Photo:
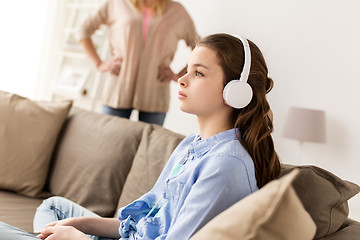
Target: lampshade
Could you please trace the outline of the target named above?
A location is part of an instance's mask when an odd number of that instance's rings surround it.
[[[285,137],[296,139],[300,141],[318,142],[322,143],[326,141],[325,118],[325,112],[320,110],[306,109],[305,108],[291,107],[288,114],[285,125],[282,135]]]

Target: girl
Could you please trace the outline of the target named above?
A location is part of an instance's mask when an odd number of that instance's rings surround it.
[[[272,114],[265,96],[271,89],[274,83],[267,76],[267,67],[260,51],[255,44],[244,39],[225,34],[216,34],[201,40],[194,49],[189,60],[186,74],[178,80],[180,90],[178,95],[181,111],[197,115],[200,132],[199,136],[192,135],[185,138],[174,151],[152,190],[127,206],[119,209],[117,218],[100,218],[87,210],[63,198],[55,197],[45,200],[38,209],[34,221],[35,231],[40,231],[39,238],[48,240],[57,239],[90,239],[86,234],[102,237],[130,239],[188,239],[214,217],[235,203],[263,186],[277,177],[280,171],[280,163],[274,148],[272,137]],[[237,85],[247,84],[251,85],[243,89]],[[241,102],[246,94],[248,94],[246,102]],[[44,221],[53,221],[44,227]]]

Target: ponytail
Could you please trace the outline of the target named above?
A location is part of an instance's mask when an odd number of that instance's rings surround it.
[[[236,116],[234,124],[235,129],[239,129],[240,134],[236,131],[238,139],[251,156],[253,160],[255,168],[255,174],[258,187],[260,188],[270,181],[276,179],[280,173],[280,163],[279,158],[274,148],[273,140],[271,134],[273,130],[273,115],[267,100],[255,92],[254,93],[253,100],[246,108],[239,110],[235,110],[235,116]],[[266,78],[267,86],[266,92],[270,91],[273,85],[273,81],[269,78]]]

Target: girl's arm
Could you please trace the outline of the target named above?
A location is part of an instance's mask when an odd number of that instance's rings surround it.
[[[111,238],[119,238],[121,237],[119,233],[120,221],[116,218],[107,218],[89,217],[84,218],[86,219],[77,218],[79,219],[74,219],[75,223],[74,227],[87,234],[104,237]]]
[[[52,226],[41,230],[40,234],[36,236],[37,238],[45,240],[72,240],[70,239],[77,240],[91,240],[88,236],[83,233],[75,228],[71,226]]]
[[[44,236],[57,233],[57,229],[65,227],[72,227],[83,233],[98,236],[110,238],[119,238],[121,237],[119,233],[120,221],[116,218],[110,218],[88,217],[79,217],[75,218],[70,218],[55,222],[49,224],[39,231]],[[65,228],[62,230],[68,231],[73,234],[77,233],[71,228]]]

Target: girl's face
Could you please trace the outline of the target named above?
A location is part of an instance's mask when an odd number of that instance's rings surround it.
[[[218,60],[215,51],[205,46],[196,46],[192,52],[188,61],[187,72],[184,76],[178,79],[180,90],[177,98],[180,100],[180,109],[185,112],[193,114],[197,116],[207,117],[219,113],[229,107],[224,102],[222,95],[224,85],[223,84],[224,74],[222,69],[218,63]]]

